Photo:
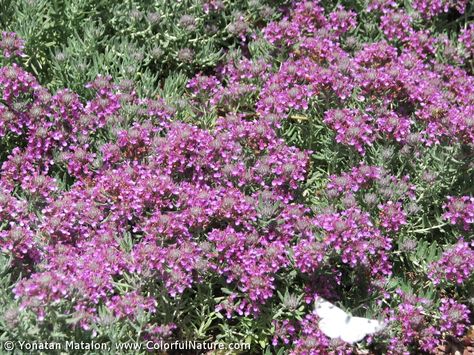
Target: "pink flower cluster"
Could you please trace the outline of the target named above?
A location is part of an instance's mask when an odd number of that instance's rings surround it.
[[[473,247],[474,246],[462,239],[452,247],[443,253],[440,259],[429,266],[429,271],[428,276],[435,285],[442,283],[449,282],[447,283],[461,284],[468,279],[474,274],[474,252]]]
[[[388,231],[393,231],[395,232],[399,230],[401,226],[407,224],[407,214],[403,211],[401,202],[395,202],[389,201],[385,204],[379,205],[380,213],[380,224]]]
[[[16,33],[12,32],[5,32],[5,31],[1,33],[0,42],[0,52],[3,52],[3,56],[6,58],[10,58],[16,56],[25,56],[23,51],[24,47],[24,41]]]
[[[107,303],[118,317],[136,315],[138,308],[153,313],[154,307],[140,292],[118,297],[113,280],[129,272],[159,280],[172,297],[182,293],[208,273],[215,273],[234,286],[242,312],[255,313],[274,294],[274,274],[289,264],[287,251],[297,223],[309,211],[293,202],[300,183],[305,179],[308,162],[308,153],[286,145],[276,135],[271,122],[250,119],[233,114],[220,118],[212,132],[188,124],[169,121],[170,109],[159,100],[142,100],[135,97],[133,91],[124,92],[107,77],[99,77],[87,87],[96,91],[96,97],[83,105],[75,93],[65,89],[52,96],[31,76],[14,64],[0,70],[0,82],[5,105],[1,106],[4,126],[16,125],[2,133],[26,142],[23,148],[15,147],[2,167],[3,200],[2,207],[8,226],[2,233],[2,248],[20,263],[32,265],[35,271],[16,285],[15,293],[24,306],[35,310],[43,317],[51,306],[68,299],[81,314],[83,327],[87,327],[97,316],[97,303]],[[73,182],[68,190],[59,189],[55,180],[49,174],[58,170],[67,171]],[[146,118],[121,129],[125,111],[133,108]],[[129,252],[124,250],[119,241],[124,232],[142,236]],[[10,194],[19,184],[30,197],[28,201],[18,200]],[[115,137],[115,142],[96,143],[98,132]],[[35,203],[41,215],[28,213],[27,203]],[[205,240],[197,242],[195,237],[204,233]],[[5,121],[6,113],[13,115],[14,119]],[[20,109],[17,105],[27,97]]]
[[[400,299],[400,304],[396,310],[390,310],[389,313],[392,328],[399,327],[398,336],[391,338],[388,349],[390,354],[410,354],[409,346],[418,343],[419,348],[426,352],[434,353],[442,341],[441,337],[443,333],[458,336],[463,335],[469,322],[470,311],[466,306],[451,298],[443,298],[438,309],[426,299],[401,291],[399,288],[396,292],[396,297]],[[433,322],[433,318],[438,320]]]
[[[283,62],[278,71],[263,81],[257,105],[258,112],[262,115],[275,114],[282,118],[292,112],[310,110],[313,102],[319,99],[338,98],[341,108],[331,108],[324,112],[324,122],[336,132],[336,142],[354,147],[361,155],[380,138],[388,138],[405,145],[411,133],[421,134],[420,141],[428,146],[453,139],[468,143],[473,143],[472,116],[473,96],[472,89],[473,79],[465,70],[449,65],[427,60],[435,55],[436,47],[442,43],[450,48],[449,40],[433,37],[428,30],[417,30],[411,26],[412,19],[405,10],[386,5],[380,19],[380,26],[389,42],[383,39],[378,42],[363,45],[352,53],[347,49],[342,34],[356,25],[351,12],[340,8],[326,16],[319,3],[305,1],[297,3],[290,14],[278,22],[271,22],[264,31],[267,40],[290,51],[289,58]],[[439,1],[440,10],[436,10],[437,4],[419,1],[414,3],[415,7],[426,15],[426,7],[437,13],[446,10],[455,4]],[[470,29],[466,29],[460,39],[470,49]],[[354,95],[359,102],[368,101],[364,113],[354,106]],[[391,43],[401,41],[402,49],[398,50]],[[456,3],[458,10],[464,9],[465,4]]]
[[[468,196],[462,196],[458,197],[452,196],[447,196],[447,202],[442,206],[445,211],[443,215],[444,219],[448,220],[450,224],[462,226],[465,231],[469,231],[474,223],[474,197]]]
[[[474,54],[474,24],[471,24],[471,25],[462,31],[461,35],[460,33],[459,41],[463,44],[467,51],[467,54],[472,57]]]
[[[339,213],[320,214],[316,218],[316,226],[320,228],[324,231],[323,238],[321,241],[304,240],[295,246],[295,258],[297,266],[303,271],[313,271],[322,266],[321,262],[325,257],[329,257],[334,253],[339,255],[341,261],[353,268],[360,266],[365,267],[375,278],[390,275],[391,271],[391,264],[388,257],[388,252],[391,248],[391,239],[383,236],[379,230],[374,227],[369,214],[363,212],[356,208],[351,208]]]
[[[364,154],[365,152],[365,146],[372,144],[375,139],[375,137],[371,123],[372,118],[368,115],[354,110],[343,109],[341,110],[331,110],[326,112],[326,116],[324,122],[329,125],[332,129],[336,131],[336,141],[356,148],[359,153]]]
[[[464,13],[465,9],[468,4],[468,0],[413,0],[412,5],[416,11],[420,13],[423,17],[430,18],[438,15],[442,13],[446,13],[450,8],[454,8],[461,13]]]
[[[390,296],[389,282],[397,269],[397,263],[408,261],[418,242],[404,236],[417,216],[411,216],[427,202],[414,184],[420,179],[429,184],[437,179],[429,173],[412,175],[413,167],[425,149],[460,145],[470,151],[474,142],[474,78],[465,68],[436,60],[437,51],[453,44],[446,38],[441,40],[417,24],[453,8],[463,12],[467,3],[439,0],[413,0],[413,8],[426,19],[415,18],[393,1],[374,0],[367,4],[380,28],[378,42],[361,44],[353,37],[360,15],[339,5],[327,12],[319,1],[298,1],[262,31],[281,61],[277,67],[267,58],[230,59],[211,73],[198,73],[187,83],[185,97],[173,106],[163,98],[141,99],[130,82],[114,83],[110,76],[99,76],[86,86],[92,98],[86,102],[68,88],[51,93],[16,63],[0,68],[0,138],[9,145],[0,169],[0,247],[12,260],[12,268],[23,277],[12,289],[22,308],[33,310],[43,322],[56,310],[73,316],[86,331],[100,318],[100,307],[105,305],[117,319],[134,321],[142,315],[159,315],[158,297],[178,300],[192,294],[201,283],[212,280],[216,313],[221,320],[234,318],[255,319],[271,308],[281,285],[295,287],[300,296],[287,301],[273,318],[273,346],[291,345],[293,354],[350,353],[355,349],[342,341],[327,338],[319,328],[317,315],[308,310],[317,297],[342,298],[357,277],[374,294],[383,295],[393,306],[383,311],[391,325],[382,335],[388,353],[401,354],[417,348],[432,353],[447,335],[461,336],[469,323],[469,309],[456,300],[449,289],[439,305],[401,291]],[[473,244],[461,238],[421,275],[438,285],[460,286],[473,276],[474,262]],[[314,168],[311,151],[289,145],[280,137],[289,119],[301,120],[292,133],[317,128],[320,135],[349,149],[333,149],[335,160],[344,161],[345,169],[326,161],[327,166]],[[474,197],[448,195],[442,218],[469,233],[474,222]],[[146,326],[146,338],[161,339],[169,337],[180,325],[157,319]],[[22,54],[23,43],[15,34],[3,33],[0,48],[6,57]],[[239,15],[227,30],[248,39],[245,19]],[[468,51],[472,51],[472,26],[463,31],[459,39]],[[223,2],[205,1],[205,12],[223,11]],[[411,157],[394,168],[388,163],[393,155]],[[195,27],[195,18],[183,15],[179,26]],[[183,105],[192,113],[187,123],[178,120]],[[312,174],[323,174],[327,184],[307,179]],[[134,280],[133,289],[122,289],[121,280]],[[406,245],[397,253],[391,253],[401,239]],[[310,148],[325,145],[315,139]],[[454,53],[462,65],[466,59]],[[316,185],[321,194],[311,194]]]
[[[466,329],[466,324],[469,320],[470,311],[466,306],[457,302],[453,299],[442,299],[441,302],[440,312],[441,314],[440,327],[440,331],[459,336],[463,335]]]
[[[430,312],[429,308],[429,304],[426,299],[409,294],[397,288],[395,296],[400,299],[397,309],[388,311],[392,327],[397,325],[400,329],[396,337],[391,337],[388,349],[391,354],[409,354],[409,345],[418,342],[421,348],[425,351],[432,352],[440,342],[439,338],[440,334],[439,330],[435,327],[431,325],[428,316]]]

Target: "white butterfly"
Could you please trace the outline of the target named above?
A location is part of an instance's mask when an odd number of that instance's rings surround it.
[[[386,323],[376,320],[358,317],[354,317],[324,299],[321,298],[316,301],[315,310],[316,314],[322,319],[319,322],[319,328],[324,334],[330,338],[339,338],[348,343],[354,343],[360,341],[368,335],[373,334],[384,329]]]

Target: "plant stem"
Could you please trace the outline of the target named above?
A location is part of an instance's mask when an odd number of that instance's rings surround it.
[[[430,231],[430,230],[439,229],[448,224],[449,223],[443,223],[435,226],[431,226],[426,228],[409,231],[412,233],[424,233]]]

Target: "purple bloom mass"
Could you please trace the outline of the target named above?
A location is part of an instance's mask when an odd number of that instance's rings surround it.
[[[30,312],[40,327],[69,316],[68,330],[96,335],[97,325],[132,324],[140,341],[193,337],[197,331],[200,339],[211,339],[217,331],[248,336],[244,340],[277,354],[279,347],[292,354],[349,354],[362,349],[387,354],[435,353],[453,337],[461,339],[472,324],[474,261],[473,227],[474,223],[473,171],[474,129],[473,24],[460,30],[457,40],[435,34],[430,24],[451,14],[473,11],[467,1],[413,0],[408,8],[400,1],[369,1],[328,7],[319,1],[297,1],[278,11],[256,0],[250,3],[273,19],[260,31],[254,32],[249,15],[238,11],[229,16],[224,32],[239,39],[242,55],[229,51],[216,68],[197,73],[185,83],[160,87],[162,97],[144,98],[133,82],[102,74],[86,85],[88,99],[66,87],[53,92],[22,65],[24,42],[16,33],[2,32],[0,39],[3,66],[0,70],[0,142],[2,146],[0,177],[0,249],[11,261],[13,292],[18,308],[5,313],[9,324],[17,324],[17,312]],[[357,344],[349,344],[322,331],[313,303],[319,296],[338,303],[354,315],[385,319],[388,327]],[[195,46],[167,52],[168,41],[158,55],[175,58],[181,68],[192,68],[204,58]],[[183,13],[174,25],[195,41],[204,22],[201,17]],[[167,21],[159,12],[147,14],[135,9],[131,15],[135,26],[146,19],[151,24],[140,36]],[[226,12],[227,2],[212,0],[202,3],[206,17]],[[169,92],[183,89],[175,98]]]
[[[2,32],[0,39],[0,48],[3,52],[3,57],[9,58],[15,56],[23,56],[24,42],[16,33],[10,32]]]

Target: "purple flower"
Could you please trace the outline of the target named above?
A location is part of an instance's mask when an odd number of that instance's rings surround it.
[[[385,13],[381,18],[381,24],[380,26],[388,40],[405,40],[412,30],[411,25],[412,19],[406,12],[398,10],[390,10]]]
[[[3,51],[3,57],[8,58],[15,56],[25,56],[23,51],[24,47],[24,41],[16,33],[12,32],[2,32],[0,42],[0,50]]]
[[[466,196],[455,197],[453,196],[447,196],[447,203],[442,206],[445,211],[443,218],[448,220],[450,224],[462,226],[464,230],[468,231],[474,223],[474,197]]]
[[[430,265],[429,270],[428,277],[432,280],[435,285],[446,282],[452,283],[461,284],[471,276],[474,272],[474,251],[468,242],[464,242],[462,239],[452,247],[443,253],[440,259]]]
[[[455,335],[456,336],[462,336],[466,329],[467,324],[469,324],[469,316],[470,312],[468,308],[464,305],[459,303],[451,298],[447,299],[443,297],[439,310],[441,314],[440,325],[440,331]]]
[[[402,209],[402,204],[399,202],[395,202],[389,201],[386,203],[378,206],[380,210],[379,214],[380,218],[380,225],[384,227],[388,231],[394,231],[394,232],[398,231],[401,227],[407,223],[406,214]]]
[[[474,24],[470,24],[467,28],[463,29],[459,37],[459,41],[463,44],[466,49],[468,55],[473,56],[474,54]]]
[[[355,110],[344,109],[340,110],[330,110],[325,113],[324,123],[328,124],[332,129],[336,131],[336,142],[355,147],[360,154],[365,154],[365,147],[372,144],[375,140],[374,128],[371,123],[372,119],[371,117]]]

